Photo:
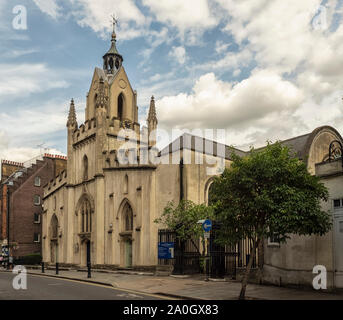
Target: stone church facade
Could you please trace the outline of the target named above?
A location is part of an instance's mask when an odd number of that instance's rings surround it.
[[[152,97],[147,121],[148,127],[141,127],[138,121],[137,92],[132,88],[123,65],[123,57],[117,52],[115,32],[113,33],[111,48],[104,56],[103,69],[95,68],[87,100],[84,123],[79,126],[76,117],[74,102],[71,102],[67,124],[68,136],[68,153],[67,170],[48,183],[44,190],[44,208],[42,216],[42,243],[43,261],[50,263],[58,262],[69,265],[86,266],[90,262],[93,266],[114,267],[130,267],[144,269],[154,269],[158,263],[158,229],[163,227],[154,223],[170,200],[176,203],[182,199],[192,200],[196,203],[207,203],[209,190],[213,176],[220,173],[220,168],[230,165],[232,149],[225,145],[191,135],[185,134],[159,152],[155,147],[156,139],[154,133],[158,124],[154,98]],[[341,228],[337,227],[323,237],[293,237],[286,245],[280,245],[267,240],[264,245],[264,264],[262,281],[278,284],[311,284],[313,267],[318,264],[327,265],[331,286],[343,286],[342,280],[338,283],[331,279],[343,277],[343,254],[336,252]],[[333,140],[343,142],[339,133],[333,127],[325,126],[316,129],[311,133],[281,142],[291,147],[300,159],[306,161],[309,172],[321,176],[330,189],[330,201],[322,205],[334,213],[334,201],[340,199],[343,209],[342,171],[324,174],[328,158],[328,147]],[[246,156],[248,152],[234,150],[239,156]],[[335,213],[341,219],[342,214]]]
[[[58,262],[69,265],[86,266],[88,262],[97,266],[154,268],[157,264],[158,225],[154,223],[170,200],[176,202],[183,198],[192,200],[198,203],[206,202],[206,194],[211,176],[208,171],[215,172],[218,163],[228,162],[230,157],[225,146],[208,141],[215,149],[207,155],[202,150],[196,151],[199,144],[205,145],[205,140],[189,135],[184,135],[160,152],[156,149],[154,132],[158,124],[154,98],[152,97],[147,121],[148,127],[141,128],[138,122],[137,92],[133,90],[122,63],[124,58],[118,53],[116,46],[116,36],[113,32],[111,49],[103,56],[104,63],[102,69],[95,69],[87,99],[85,114],[85,122],[79,126],[76,117],[74,101],[71,102],[67,124],[68,136],[68,153],[67,170],[48,183],[44,191],[44,209],[42,219],[42,243],[43,261],[50,263]],[[202,159],[204,164],[195,164],[195,154]],[[221,146],[223,155],[220,159],[216,154]],[[154,155],[154,161],[150,161],[150,154]],[[189,161],[183,161],[185,156]]]

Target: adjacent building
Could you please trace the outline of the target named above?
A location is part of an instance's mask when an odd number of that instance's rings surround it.
[[[0,222],[1,229],[0,237],[3,245],[7,245],[9,239],[10,249],[10,253],[15,257],[22,257],[28,254],[37,253],[41,253],[41,219],[42,209],[43,187],[46,184],[62,171],[66,168],[66,157],[45,154],[41,159],[37,159],[32,165],[26,166],[22,163],[17,163],[12,161],[2,160],[2,167],[1,169],[2,177],[0,189],[0,213],[1,217]]]

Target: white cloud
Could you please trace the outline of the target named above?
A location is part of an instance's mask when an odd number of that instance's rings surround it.
[[[227,49],[230,45],[230,43],[226,43],[220,40],[217,40],[215,46],[215,51],[219,54],[220,54],[226,51]]]
[[[60,16],[60,12],[61,8],[57,5],[56,0],[33,0],[33,1],[39,8],[42,12],[47,14],[53,18],[56,19]]]
[[[180,65],[185,64],[186,60],[186,51],[184,47],[180,46],[178,47],[172,47],[170,53],[169,51],[169,56],[173,59],[177,61]]]
[[[68,86],[68,83],[57,74],[48,69],[46,65],[42,64],[0,64],[1,73],[0,78],[0,100],[10,96],[16,96],[19,94],[23,96],[56,88],[64,88]]]
[[[58,150],[53,148],[46,150],[37,148],[19,147],[10,147],[12,148],[1,149],[0,152],[0,159],[18,162],[23,163],[28,166],[32,163],[32,159],[39,157],[45,153],[62,155],[66,155],[62,152]]]
[[[55,101],[50,101],[46,104],[35,108],[31,107],[21,108],[20,111],[14,114],[10,112],[10,110],[0,113],[0,120],[2,124],[2,130],[9,136],[11,140],[19,140],[36,139],[32,137],[40,137],[64,129],[67,119],[67,103],[59,103]]]
[[[260,70],[254,73],[250,78],[236,84],[221,81],[212,73],[201,76],[195,84],[191,94],[181,93],[177,95],[164,97],[156,101],[157,111],[158,117],[161,125],[167,128],[184,128],[188,129],[203,128],[227,128],[231,130],[239,130],[248,133],[252,126],[266,125],[271,119],[280,118],[287,118],[293,113],[304,100],[302,92],[291,83],[282,79],[280,76],[271,72]],[[283,126],[282,122],[277,126]]]
[[[75,17],[81,26],[87,26],[91,28],[96,32],[100,33],[103,36],[108,36],[108,33],[112,30],[112,26],[110,22],[111,15],[115,13],[116,17],[119,17],[118,34],[120,34],[120,39],[131,39],[142,35],[145,31],[144,25],[148,25],[148,20],[142,13],[133,0],[99,0],[95,1],[91,0],[69,0],[72,5],[72,13]]]
[[[167,1],[153,0],[143,0],[143,4],[148,7],[154,15],[156,20],[167,25],[174,27],[179,31],[181,37],[187,36],[187,44],[194,44],[197,40],[198,35],[201,35],[204,30],[211,28],[217,25],[218,22],[212,14],[207,0],[186,0],[188,1],[180,0]]]
[[[205,62],[201,64],[196,65],[192,67],[196,70],[207,70],[220,71],[235,70],[239,68],[248,67],[254,57],[252,51],[246,48],[241,49],[243,50],[237,51],[231,51],[226,53],[223,58]]]

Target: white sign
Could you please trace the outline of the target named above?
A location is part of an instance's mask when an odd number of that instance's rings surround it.
[[[209,239],[210,237],[210,232],[204,232],[204,239]]]

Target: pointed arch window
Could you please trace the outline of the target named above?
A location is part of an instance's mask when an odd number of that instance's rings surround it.
[[[85,155],[83,158],[83,179],[84,181],[88,180],[88,157]]]
[[[124,178],[124,194],[128,194],[128,175],[126,174]]]
[[[56,239],[58,236],[58,220],[55,214],[52,216],[51,223],[51,237],[52,239]]]
[[[123,120],[123,116],[124,102],[124,97],[122,93],[118,96],[118,102],[117,100],[118,106],[118,117],[121,122]]]
[[[113,69],[114,62],[113,64],[113,59],[112,56],[109,60],[109,64],[110,70],[114,70]]]
[[[213,182],[214,182],[213,178],[212,178],[206,183],[205,192],[205,202],[209,205],[213,204],[214,200],[215,202],[213,192],[214,186]]]
[[[127,203],[126,203],[123,211],[124,219],[124,231],[132,231],[133,229],[133,212],[131,206]]]
[[[85,199],[82,204],[80,208],[81,222],[81,232],[83,233],[87,233],[92,232],[92,215],[90,203],[88,199]]]

